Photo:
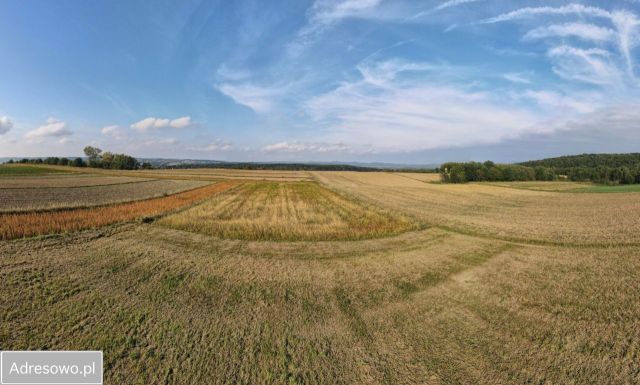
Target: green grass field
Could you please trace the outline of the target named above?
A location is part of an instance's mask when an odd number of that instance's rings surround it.
[[[70,172],[64,170],[33,165],[0,164],[0,177],[4,177],[21,176],[25,175],[28,176],[48,174],[57,173],[63,173]]]
[[[640,192],[640,184],[634,184],[630,185],[591,185],[583,188],[577,189],[573,192],[598,193],[617,193],[636,192]]]

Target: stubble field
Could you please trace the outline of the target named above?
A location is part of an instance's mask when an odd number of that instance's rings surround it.
[[[173,195],[137,202],[59,211],[89,221],[93,210],[128,211],[103,224],[97,219],[106,216],[94,211],[94,227],[50,228],[45,237],[0,241],[0,349],[91,349],[104,351],[105,383],[158,384],[630,384],[640,383],[640,282],[639,195],[632,193],[586,193],[535,191],[530,186],[446,185],[426,177],[391,173],[313,172],[301,182],[261,181],[244,172],[233,179]],[[146,204],[140,211],[125,209],[125,205]]]

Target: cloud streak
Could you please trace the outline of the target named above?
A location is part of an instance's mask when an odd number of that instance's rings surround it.
[[[151,129],[172,128],[180,129],[188,127],[192,124],[191,121],[191,117],[187,116],[182,117],[171,120],[167,118],[163,118],[149,117],[132,124],[130,127],[134,129],[142,132],[147,131]]]

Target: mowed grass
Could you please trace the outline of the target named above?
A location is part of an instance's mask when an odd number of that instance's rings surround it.
[[[41,167],[33,165],[0,164],[0,177],[8,177],[21,176],[26,175],[26,176],[47,174],[58,173],[65,173],[70,171],[58,168]]]
[[[161,219],[158,224],[178,229],[202,233],[223,238],[254,240],[351,240],[396,234],[417,227],[405,217],[391,214],[373,206],[367,206],[344,197],[312,182],[247,182],[237,188],[215,196],[207,202],[177,214]]]
[[[466,234],[526,243],[569,245],[614,246],[624,244],[640,245],[640,194],[597,194],[539,191],[529,189],[509,188],[482,183],[468,184],[445,184],[423,183],[392,174],[374,173],[313,173],[322,184],[383,208],[410,215],[428,224]]]
[[[38,212],[10,213],[0,213],[0,240],[28,237],[96,228],[120,222],[132,221],[144,217],[152,217],[170,211],[186,207],[198,201],[202,200],[233,186],[235,182],[221,182],[216,184],[165,197],[101,207]]]
[[[405,233],[399,236],[351,242],[253,242],[227,240],[150,225],[125,225],[106,233],[100,230],[41,240],[22,240],[0,243],[0,292],[9,294],[0,297],[0,345],[4,349],[103,350],[106,384],[489,384],[637,384],[640,379],[638,360],[640,352],[639,248],[627,247],[603,249],[520,246],[493,240],[476,238],[435,229]]]
[[[284,183],[228,181],[163,198],[104,207],[0,217],[0,229],[40,229],[67,233],[56,237],[0,240],[0,349],[5,350],[103,350],[106,384],[426,384],[430,385],[609,384],[640,384],[640,264],[638,238],[640,199],[634,194],[587,194],[534,191],[479,184],[457,185],[435,184],[391,173],[312,173],[323,185],[307,182]],[[129,223],[97,229],[116,221]],[[134,220],[159,215],[156,221]]]

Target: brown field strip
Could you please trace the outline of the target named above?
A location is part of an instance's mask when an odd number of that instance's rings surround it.
[[[149,178],[110,176],[89,174],[68,173],[70,174],[37,176],[33,177],[27,176],[0,179],[0,189],[22,189],[57,188],[69,188],[88,187],[103,186],[144,182],[154,180]]]
[[[14,213],[0,214],[0,240],[4,240],[95,228],[119,222],[131,221],[141,217],[151,217],[170,211],[186,207],[196,202],[228,189],[238,184],[238,182],[226,181],[169,196],[109,206],[45,212],[25,213]]]
[[[44,188],[0,189],[0,212],[23,212],[42,211],[59,209],[82,208],[137,201],[147,199],[166,196],[190,190],[210,184],[210,181],[171,180],[164,179],[157,180],[143,180],[139,182],[131,183],[114,184],[102,186],[90,186],[59,188]]]

